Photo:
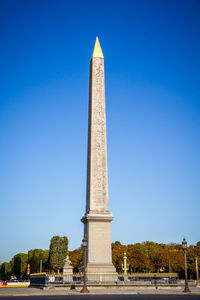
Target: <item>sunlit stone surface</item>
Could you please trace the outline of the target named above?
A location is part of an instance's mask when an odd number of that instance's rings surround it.
[[[112,263],[110,230],[110,222],[114,219],[108,209],[108,189],[107,166],[106,124],[105,107],[105,90],[104,67],[104,58],[98,38],[97,37],[90,64],[90,80],[89,103],[88,137],[87,177],[86,213],[82,219],[84,226],[84,232],[87,236],[88,241],[87,254],[87,274],[89,280],[93,278],[91,274],[98,273],[106,273],[109,281],[115,280],[115,276],[108,277],[110,273],[116,274],[116,271]],[[106,280],[104,275],[102,281]]]

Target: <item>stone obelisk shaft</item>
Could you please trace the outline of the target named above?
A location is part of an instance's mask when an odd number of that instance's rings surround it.
[[[89,103],[88,145],[87,177],[87,193],[86,200],[87,198],[86,209],[86,213],[103,213],[108,212],[108,189],[107,166],[107,156],[106,133],[105,99],[104,60],[103,56],[96,54],[95,48],[93,54],[90,64],[90,80]]]
[[[112,264],[110,228],[110,223],[113,218],[108,209],[108,189],[107,166],[107,155],[106,132],[105,99],[104,59],[104,58],[98,39],[97,37],[90,65],[90,79],[89,102],[88,138],[87,177],[86,210],[85,216],[81,219],[84,224],[84,233],[86,234],[88,242],[87,255],[87,271],[89,277],[89,273],[100,273],[98,272],[108,273],[115,272],[115,269]]]

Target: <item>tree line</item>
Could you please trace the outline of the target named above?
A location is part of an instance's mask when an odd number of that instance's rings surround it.
[[[153,273],[155,272],[178,273],[179,278],[184,278],[184,258],[182,246],[181,244],[171,244],[157,243],[149,241],[127,245],[123,245],[118,241],[114,242],[116,243],[112,243],[112,257],[113,263],[118,273],[123,273],[122,265],[124,262],[124,253],[126,252],[127,259],[127,263],[129,267],[128,273]],[[200,240],[196,245],[192,245],[187,248],[187,260],[188,274],[189,278],[196,278],[196,271],[195,262],[197,256],[199,267],[200,269]],[[83,252],[81,248],[74,250],[69,252],[69,256],[71,261],[74,268],[74,272],[79,272],[81,266],[83,261]]]
[[[115,242],[112,246],[112,254],[113,262],[118,272],[122,271],[123,256],[126,251],[127,261],[129,265],[129,273],[144,272],[142,273],[151,272],[164,272],[168,273],[174,272],[179,274],[179,278],[184,278],[184,258],[182,246],[181,244],[168,244],[158,243],[147,241],[148,242],[139,243],[128,245],[123,245],[119,242]],[[196,270],[195,265],[196,257],[198,258],[198,262],[200,267],[200,241],[195,245],[197,246],[192,245],[187,248],[187,262],[188,272],[189,278],[196,278]]]
[[[15,276],[20,279],[26,279],[28,276],[27,271],[28,263],[30,266],[30,273],[37,273],[41,271],[46,272],[57,272],[63,267],[65,258],[68,253],[68,239],[65,235],[64,237],[54,236],[50,242],[49,250],[36,249],[28,250],[28,254],[24,253],[19,253],[14,256],[9,262],[5,262],[0,265],[0,275],[1,279],[5,280],[10,279],[11,276]],[[42,261],[42,270],[40,270],[41,263]]]
[[[174,272],[179,274],[179,278],[184,278],[184,259],[182,245],[178,244],[167,244],[151,242],[147,241],[142,243],[138,243],[127,245],[123,245],[118,241],[112,244],[112,255],[113,263],[118,273],[123,272],[122,267],[124,255],[126,251],[127,261],[129,268],[129,273],[136,273],[140,272],[144,273],[155,272]],[[64,237],[55,236],[51,238],[49,250],[35,249],[29,250],[28,254],[22,253],[18,253],[12,258],[10,262],[5,262],[0,265],[0,275],[3,280],[9,279],[12,276],[23,279],[27,278],[27,265],[30,264],[30,273],[37,273],[41,271],[40,266],[42,260],[42,271],[49,273],[56,273],[62,270],[66,256],[69,255],[69,257],[73,266],[73,270],[75,273],[80,271],[80,269],[83,264],[83,249],[81,247],[72,251],[68,251],[68,239],[65,235]],[[187,258],[189,278],[195,278],[195,263],[196,257],[198,258],[199,268],[200,266],[200,240],[196,245],[192,245],[187,248]]]

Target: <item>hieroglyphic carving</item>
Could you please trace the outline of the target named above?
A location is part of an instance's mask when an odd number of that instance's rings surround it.
[[[86,213],[89,213],[90,209],[90,202],[91,196],[90,198],[91,188],[90,178],[91,174],[91,122],[92,104],[92,60],[90,63],[90,75],[89,94],[89,102],[88,121],[88,139],[87,158],[87,177],[86,196]]]
[[[104,66],[103,59],[99,58],[95,58],[93,61],[93,65],[94,95],[93,100],[94,108],[93,106],[94,111],[93,126],[95,141],[95,162],[94,175],[93,180],[94,178],[94,183],[93,198],[95,202],[97,210],[107,210],[107,170],[106,147],[106,131],[105,108],[105,98],[104,75]]]

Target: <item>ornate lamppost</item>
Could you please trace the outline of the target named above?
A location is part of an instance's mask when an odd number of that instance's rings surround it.
[[[183,291],[184,292],[191,292],[188,285],[188,281],[187,270],[187,261],[186,254],[187,242],[185,238],[183,238],[182,245],[184,253],[184,260],[185,276],[185,287]]]
[[[86,280],[86,254],[87,242],[87,238],[85,233],[84,238],[82,241],[83,248],[84,252],[84,284],[82,290],[81,289],[80,293],[89,293],[89,290],[87,289]]]
[[[127,272],[129,268],[129,265],[127,263],[127,259],[126,252],[124,252],[124,264],[122,264],[122,269],[124,272],[124,279],[126,282],[127,278]]]

